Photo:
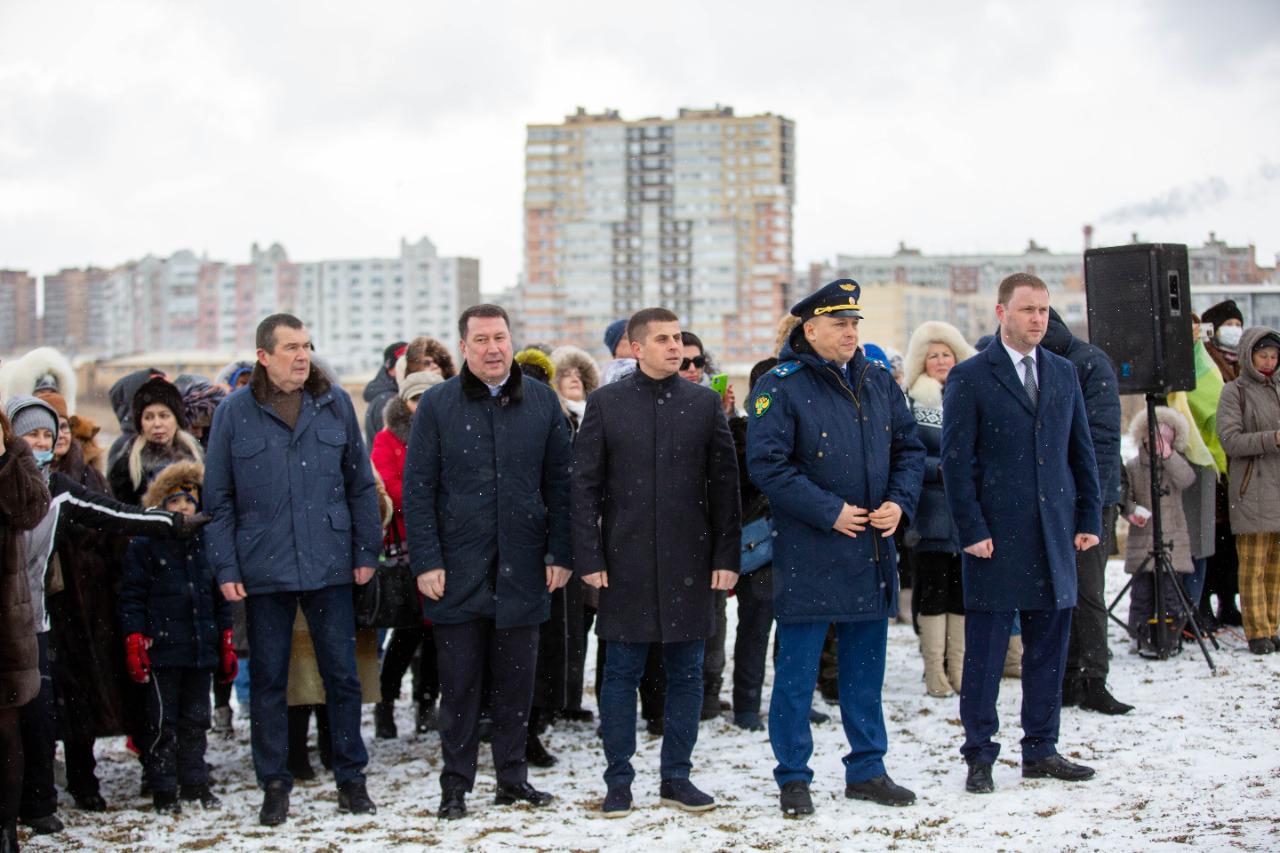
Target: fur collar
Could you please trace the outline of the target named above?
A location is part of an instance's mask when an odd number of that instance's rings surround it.
[[[303,386],[302,390],[310,394],[313,399],[321,397],[331,389],[331,384],[319,366],[313,362],[311,366],[309,375]],[[250,385],[252,394],[261,405],[268,405],[268,390],[271,383],[261,362],[254,365]]]
[[[413,414],[409,409],[408,404],[397,395],[388,401],[384,408],[383,416],[384,428],[391,432],[403,444],[408,445],[412,422]]]
[[[522,374],[518,365],[512,362],[510,375],[502,387],[498,396],[499,405],[517,404],[523,399]],[[491,396],[489,386],[471,372],[468,365],[464,362],[459,376],[464,394],[470,400],[482,400]]]
[[[942,409],[942,397],[943,385],[936,380],[921,373],[910,387],[909,396],[918,406],[937,409]]]

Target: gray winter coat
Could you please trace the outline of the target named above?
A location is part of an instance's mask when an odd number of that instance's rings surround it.
[[[1277,432],[1280,428],[1280,373],[1266,378],[1253,367],[1250,354],[1257,341],[1265,335],[1279,335],[1274,329],[1256,326],[1245,330],[1239,345],[1241,371],[1239,378],[1226,384],[1220,398],[1217,413],[1217,431],[1228,460],[1230,521],[1233,533],[1259,533],[1280,531],[1280,446],[1277,442]]]

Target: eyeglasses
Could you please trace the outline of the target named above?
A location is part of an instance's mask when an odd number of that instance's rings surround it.
[[[681,371],[688,370],[691,366],[695,366],[701,370],[704,366],[706,361],[705,356],[701,355],[691,358],[684,358],[681,363],[680,369]]]

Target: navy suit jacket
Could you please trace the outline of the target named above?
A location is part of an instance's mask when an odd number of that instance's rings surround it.
[[[1074,365],[1040,346],[1037,350],[1039,397],[1034,409],[1005,348],[996,342],[954,368],[944,388],[942,466],[946,494],[964,547],[992,538],[995,551],[990,559],[962,555],[965,607],[979,612],[1074,607],[1077,591],[1074,534],[1101,534],[1101,505],[1097,467],[1083,398]]]

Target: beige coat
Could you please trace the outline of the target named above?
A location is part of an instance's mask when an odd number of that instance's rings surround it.
[[[1269,378],[1262,375],[1253,367],[1250,355],[1255,344],[1265,335],[1280,335],[1275,330],[1257,326],[1246,329],[1239,344],[1241,374],[1239,378],[1226,384],[1220,398],[1217,413],[1217,432],[1228,458],[1230,523],[1233,533],[1259,533],[1280,531],[1280,447],[1277,443],[1277,432],[1280,428],[1280,373]]]
[[[293,632],[287,691],[287,702],[289,706],[324,704],[326,697],[312,642],[304,615],[300,607],[296,614]],[[381,700],[377,651],[377,629],[361,629],[356,631],[356,658],[357,674],[361,683],[363,703],[375,703]]]
[[[1182,493],[1196,484],[1196,473],[1185,457],[1190,426],[1188,421],[1179,413],[1167,407],[1156,407],[1157,422],[1171,425],[1175,431],[1174,451],[1168,459],[1162,461],[1163,478],[1167,493],[1160,498],[1162,537],[1171,544],[1169,556],[1172,567],[1177,573],[1191,573],[1193,569],[1186,516],[1184,512]],[[1136,457],[1125,464],[1129,488],[1124,496],[1124,514],[1130,516],[1138,504],[1151,510],[1151,471],[1148,454],[1142,443],[1147,437],[1147,411],[1141,410],[1130,424],[1130,434],[1140,449]],[[1132,574],[1142,565],[1144,571],[1151,571],[1151,564],[1146,561],[1152,546],[1152,522],[1141,527],[1130,523],[1125,551],[1125,571]]]

